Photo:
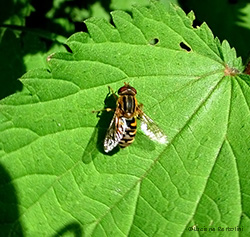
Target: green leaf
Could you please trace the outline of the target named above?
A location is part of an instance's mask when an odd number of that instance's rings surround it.
[[[216,237],[222,234],[218,228],[237,227],[244,228],[244,231],[234,231],[235,235],[249,235],[250,225],[249,184],[250,148],[249,129],[250,101],[249,76],[242,74],[243,68],[241,60],[225,40],[222,45],[205,24],[198,28],[192,28],[193,12],[186,16],[179,7],[170,5],[166,7],[154,1],[149,7],[132,8],[132,17],[123,11],[112,12],[113,26],[103,20],[92,18],[86,21],[89,33],[77,33],[70,37],[67,43],[73,53],[56,53],[48,58],[50,71],[41,69],[30,71],[22,77],[21,81],[26,89],[1,101],[0,106],[1,181],[0,190],[1,231],[2,235],[49,236],[69,234],[82,236],[177,236],[193,234],[189,228],[196,228],[196,233],[201,235],[213,232]],[[138,132],[134,143],[126,149],[114,152],[110,155],[103,153],[102,143],[112,115],[104,112],[100,119],[90,111],[114,105],[113,97],[108,95],[108,85],[116,90],[127,81],[138,90],[137,100],[144,104],[144,110],[163,130],[169,136],[169,144],[165,145],[156,144]],[[206,232],[197,229],[208,227]]]

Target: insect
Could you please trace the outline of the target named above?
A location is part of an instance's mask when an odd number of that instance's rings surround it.
[[[163,144],[167,142],[167,136],[163,132],[154,122],[151,118],[144,113],[142,109],[143,105],[138,103],[136,98],[137,90],[128,84],[130,83],[124,83],[125,85],[118,90],[118,97],[110,87],[112,93],[116,99],[116,109],[107,108],[103,110],[110,111],[114,111],[114,115],[112,119],[106,134],[104,141],[104,151],[107,153],[111,151],[118,145],[122,148],[129,146],[134,141],[137,129],[137,118],[141,120],[141,129],[150,139],[158,142]]]

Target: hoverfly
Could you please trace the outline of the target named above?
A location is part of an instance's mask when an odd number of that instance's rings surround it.
[[[136,118],[141,119],[141,129],[150,139],[158,142],[163,144],[167,142],[167,137],[159,127],[155,124],[153,120],[144,113],[142,109],[143,104],[138,104],[136,97],[135,97],[137,93],[136,89],[129,85],[129,83],[124,83],[125,85],[118,90],[118,97],[114,92],[111,88],[110,88],[117,101],[116,102],[116,106],[114,114],[106,134],[104,141],[104,151],[107,153],[114,149],[118,144],[122,148],[129,146],[134,140],[136,134],[137,124]],[[113,109],[109,108],[103,109],[107,111],[112,111]]]

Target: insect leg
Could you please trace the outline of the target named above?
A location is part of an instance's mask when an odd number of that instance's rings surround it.
[[[97,110],[93,110],[92,113],[99,113],[103,111],[108,111],[106,112],[114,111],[117,109],[115,108],[103,108],[105,109]],[[110,90],[116,101],[118,98],[118,97],[115,93],[113,89],[109,86],[108,85],[109,91],[110,94]],[[107,95],[105,101],[108,97],[108,95]]]
[[[115,109],[113,108],[103,108],[105,109],[97,110],[93,110],[92,113],[99,113],[103,111],[111,112],[109,111],[115,111]]]

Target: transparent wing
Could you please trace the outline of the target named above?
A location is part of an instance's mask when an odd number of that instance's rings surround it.
[[[104,141],[104,151],[107,153],[114,149],[118,144],[122,138],[123,136],[123,132],[118,130],[117,127],[118,129],[119,118],[118,118],[115,113],[114,115],[111,122],[106,134]]]
[[[151,118],[144,113],[142,113],[139,118],[140,118],[141,122],[141,129],[145,134],[146,135],[152,140],[156,141],[162,144],[168,143],[167,137],[164,133],[154,122]]]

